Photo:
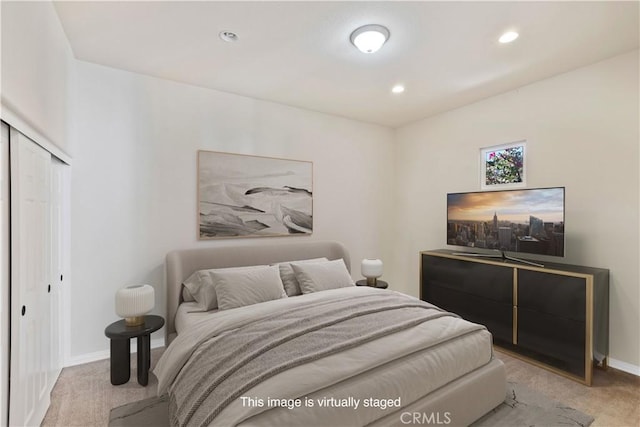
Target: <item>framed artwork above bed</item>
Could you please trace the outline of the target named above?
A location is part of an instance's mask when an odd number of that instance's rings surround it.
[[[246,237],[260,237],[294,235],[311,235],[313,228],[313,162],[199,150],[198,155],[198,235],[200,240],[209,239]]]

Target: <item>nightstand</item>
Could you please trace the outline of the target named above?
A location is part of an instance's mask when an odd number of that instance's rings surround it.
[[[386,289],[388,288],[388,283],[384,281],[380,280],[377,280],[377,285],[373,287],[375,288]],[[359,286],[368,286],[367,284],[367,280],[365,279],[360,280],[356,281],[356,285]]]
[[[164,320],[161,316],[153,315],[146,315],[144,324],[137,326],[127,326],[124,319],[113,323],[105,329],[105,334],[110,340],[110,368],[111,384],[118,385],[128,382],[130,377],[130,338],[137,338],[137,375],[139,384],[145,386],[148,384],[148,374],[150,366],[150,334],[155,331],[159,330],[164,324]]]

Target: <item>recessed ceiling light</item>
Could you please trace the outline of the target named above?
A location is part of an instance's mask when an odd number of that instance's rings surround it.
[[[375,24],[361,26],[353,32],[350,37],[351,42],[363,53],[373,53],[379,50],[388,39],[390,35],[389,30],[383,26]]]
[[[219,36],[223,41],[228,42],[236,42],[238,39],[238,35],[230,31],[223,31],[219,33]]]
[[[500,36],[499,41],[499,42],[504,44],[507,43],[513,42],[515,40],[519,37],[518,33],[514,31],[508,31],[506,32]]]
[[[391,89],[392,93],[397,94],[403,93],[405,91],[405,87],[403,85],[399,84],[397,84]]]

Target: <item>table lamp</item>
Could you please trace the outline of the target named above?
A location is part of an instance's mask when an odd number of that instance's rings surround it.
[[[151,311],[154,306],[154,288],[146,284],[139,284],[126,286],[118,290],[116,294],[115,305],[117,315],[125,319],[126,326],[139,326],[144,324],[144,315]]]
[[[377,286],[377,278],[381,276],[383,272],[383,262],[379,259],[363,259],[361,265],[361,274],[366,278],[368,286]]]

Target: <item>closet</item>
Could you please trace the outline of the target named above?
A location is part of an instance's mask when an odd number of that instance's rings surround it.
[[[6,425],[8,421],[9,383],[8,384],[9,372],[9,291],[10,286],[9,263],[9,152],[9,128],[4,122],[0,122],[0,237],[0,325],[1,329],[0,348],[0,376],[2,380],[0,386],[0,425]]]
[[[67,231],[65,227],[65,192],[68,187],[67,166],[44,148],[15,129],[3,123],[3,154],[8,153],[8,162],[2,162],[2,176],[3,188],[8,187],[10,198],[2,198],[2,213],[3,233],[2,270],[2,289],[10,288],[8,295],[3,291],[2,299],[2,317],[3,338],[8,329],[8,350],[3,339],[1,355],[4,373],[8,373],[9,380],[7,409],[2,408],[3,420],[8,420],[8,425],[40,425],[50,402],[50,394],[61,370],[63,361],[62,355],[60,319],[61,289],[64,278],[64,265],[65,251],[63,242]],[[2,403],[7,404],[6,375],[2,375]]]

